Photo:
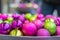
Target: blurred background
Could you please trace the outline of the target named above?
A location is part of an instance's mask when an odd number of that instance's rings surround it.
[[[0,0],[0,12],[5,13],[12,13],[20,11],[21,13],[24,9],[25,12],[29,12],[27,11],[32,12],[29,10],[36,10],[38,8],[37,1],[31,0]],[[35,7],[37,6],[37,8],[33,8],[32,6],[36,6]],[[29,7],[30,6],[32,7]]]
[[[18,14],[25,13],[30,13],[35,14],[36,13],[40,13],[41,3],[42,5],[42,0],[0,0],[0,13],[20,13]],[[55,9],[54,14],[56,17],[57,15],[57,11]]]

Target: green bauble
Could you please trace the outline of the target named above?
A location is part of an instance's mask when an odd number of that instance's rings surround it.
[[[32,17],[29,19],[31,23],[33,21],[37,19],[34,17]]]
[[[56,30],[56,25],[53,21],[52,23],[51,20],[48,20],[48,22],[45,22],[44,27],[46,29],[50,32],[51,35],[55,34]]]
[[[11,18],[10,16],[7,20],[11,25],[11,23],[13,20],[12,16]]]
[[[5,20],[4,23],[6,23],[10,24],[9,21]]]
[[[36,14],[35,14],[32,16],[36,19],[38,15]]]
[[[16,36],[16,32],[18,32],[16,30],[12,30],[10,33],[11,36]]]
[[[4,22],[2,21],[4,20],[0,20],[0,23]]]
[[[26,13],[25,16],[26,19],[30,19],[32,16],[32,14],[30,13]]]
[[[21,31],[19,30],[12,30],[10,33],[11,36],[22,36],[23,35]]]
[[[54,19],[50,18],[48,19],[46,19],[45,22],[54,22]]]

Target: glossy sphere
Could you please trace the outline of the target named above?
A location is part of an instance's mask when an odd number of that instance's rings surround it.
[[[12,29],[11,28],[11,26],[7,23],[5,23],[4,26],[4,30]]]
[[[12,17],[8,17],[7,21],[11,24],[11,23],[13,20],[13,18]]]
[[[55,22],[57,26],[60,26],[60,18],[59,16]]]
[[[37,36],[50,36],[50,34],[48,30],[44,29],[39,29],[37,32]]]
[[[12,30],[10,33],[11,36],[22,36],[22,32],[19,30]]]
[[[16,28],[17,26],[17,22],[18,21],[14,20],[11,25],[13,27],[11,28]]]
[[[31,23],[32,22],[37,19],[35,17],[31,17],[31,18],[29,19]]]
[[[43,27],[44,23],[40,20],[39,21],[38,19],[33,22],[36,26],[38,30],[39,29]]]
[[[25,18],[28,19],[29,19],[33,16],[29,13],[27,13],[26,15],[25,13]]]
[[[40,19],[44,17],[44,15],[42,14],[38,14],[37,18]]]
[[[21,20],[23,22],[25,19],[25,15],[23,14],[19,16],[19,20]]]
[[[49,18],[44,21],[46,22],[54,22],[54,19]]]
[[[46,20],[44,24],[44,28],[48,30],[49,31],[51,35],[55,34],[56,30],[56,25],[53,21],[52,23],[51,20],[46,21],[48,20]]]
[[[24,23],[25,24],[29,23],[29,20],[25,20]]]
[[[60,35],[60,26],[57,26],[56,35]]]
[[[22,30],[24,34],[24,35],[28,36],[32,36],[36,33],[37,29],[36,31],[36,26],[32,23],[27,23],[29,24],[24,24]]]
[[[6,14],[2,14],[2,20],[6,20],[8,17],[8,15]]]
[[[3,24],[0,24],[0,34],[6,34],[10,32],[11,26],[7,23]]]
[[[14,19],[18,19],[19,18],[19,14],[14,14],[12,16]]]
[[[0,23],[3,23],[3,20],[0,20]]]
[[[48,15],[47,14],[46,19],[51,18],[52,18],[52,15]]]
[[[22,21],[18,20],[17,25],[20,29],[21,28],[23,24],[22,25]]]

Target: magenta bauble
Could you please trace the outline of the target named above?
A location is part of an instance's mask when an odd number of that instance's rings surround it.
[[[36,20],[32,22],[36,25],[37,29],[43,28],[44,22],[41,22],[43,21],[36,19],[38,20]]]
[[[46,19],[51,18],[52,18],[52,15],[48,15],[47,14]]]
[[[32,23],[27,23],[29,24],[24,24],[22,30],[24,34],[24,35],[29,36],[34,36],[34,34],[35,34],[37,30],[35,25]]]
[[[22,21],[18,20],[17,23],[17,27],[21,28],[22,26]]]
[[[29,22],[29,20],[25,20],[24,23],[24,24],[28,24]]]
[[[44,17],[44,15],[42,14],[38,14],[37,18],[40,19]]]
[[[18,21],[14,20],[11,25],[13,27],[11,28],[16,28],[17,26],[17,22]]]
[[[8,17],[8,15],[6,14],[2,14],[2,20],[6,20]]]
[[[48,30],[44,29],[39,29],[37,32],[37,36],[50,36],[50,34]]]
[[[17,14],[13,14],[12,16],[14,19],[18,19],[19,18],[19,14],[15,13]]]
[[[57,26],[56,33],[56,35],[60,35],[60,26]]]
[[[59,16],[55,22],[57,26],[60,26],[60,18]]]
[[[4,24],[4,28],[2,29],[6,30],[11,29],[11,28],[10,24],[6,23]]]
[[[23,14],[19,16],[19,20],[21,20],[23,22],[25,19],[24,14]]]

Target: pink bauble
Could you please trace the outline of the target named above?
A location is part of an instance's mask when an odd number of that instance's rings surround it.
[[[42,14],[38,14],[37,19],[40,19],[44,17],[44,15]]]
[[[10,24],[6,23],[3,25],[3,29],[6,30],[12,29],[11,28]]]
[[[19,18],[19,14],[16,13],[11,16],[15,19],[18,19]]]
[[[25,34],[23,35],[29,36],[33,36],[36,32],[37,31],[36,26],[32,23],[27,23],[29,24],[24,24],[22,28],[23,33]]]
[[[17,26],[17,21],[15,19],[11,24],[12,28],[16,28]]]
[[[50,36],[50,34],[48,30],[44,29],[39,29],[37,32],[37,36]]]
[[[28,24],[29,22],[29,20],[25,20],[24,23],[24,24]]]
[[[2,20],[6,20],[8,17],[8,15],[6,14],[2,14],[1,18],[2,16]]]
[[[2,16],[2,14],[0,14],[0,19]]]
[[[60,26],[57,26],[56,33],[56,35],[60,35]]]
[[[40,19],[43,23],[45,20],[44,16],[43,18]]]
[[[48,15],[44,18],[49,19],[47,18],[52,18],[52,15]]]
[[[22,21],[18,20],[17,23],[17,27],[22,28]]]
[[[0,34],[8,34],[10,31],[10,29],[6,30],[0,30]]]
[[[56,18],[60,21],[60,17]]]
[[[56,20],[55,22],[57,26],[60,26],[60,24],[59,20]]]
[[[39,29],[43,27],[44,24],[45,23],[40,20],[38,19],[32,22],[36,25],[37,29]]]
[[[3,23],[0,23],[0,30],[3,30],[3,26],[2,28]]]
[[[25,19],[24,14],[23,14],[19,16],[19,20],[24,21]]]
[[[49,19],[50,18],[54,20],[54,21],[58,26],[59,23],[57,19],[57,17],[50,15],[48,15],[44,18]]]
[[[59,16],[55,22],[57,26],[60,26],[60,18]]]

